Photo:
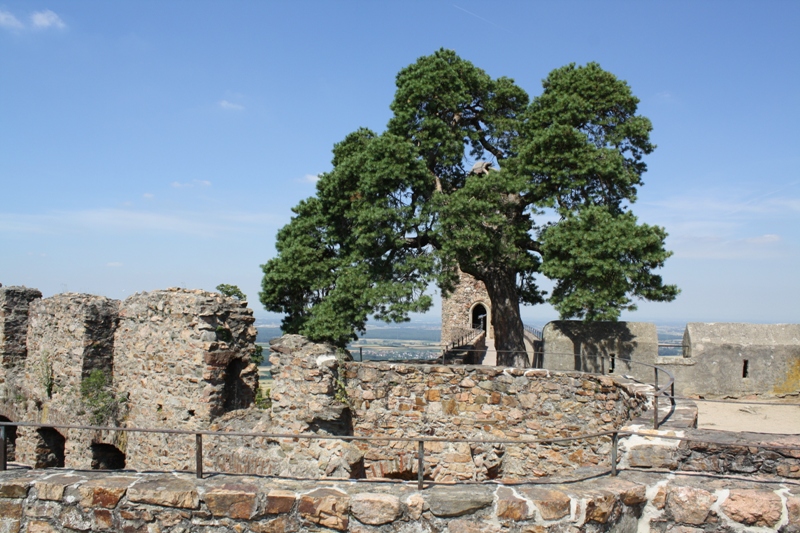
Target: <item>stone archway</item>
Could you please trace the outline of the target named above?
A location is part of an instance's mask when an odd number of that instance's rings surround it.
[[[478,302],[470,309],[470,326],[474,329],[480,329],[487,333],[488,330],[490,319],[489,313],[486,306],[482,303]]]

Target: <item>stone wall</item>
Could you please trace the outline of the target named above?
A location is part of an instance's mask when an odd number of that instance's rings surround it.
[[[652,368],[637,363],[656,365],[670,372],[675,378],[675,390],[677,395],[724,396],[739,396],[754,394],[773,396],[800,395],[800,324],[784,324],[688,323],[683,339],[684,351],[682,356],[658,356],[656,325],[649,323],[621,322],[584,323],[577,321],[555,321],[546,325],[543,331],[544,343],[544,368],[558,370],[612,371],[611,360],[591,356],[599,354],[615,357],[613,373],[627,375],[644,382],[652,382],[654,377]],[[662,385],[667,380],[662,373],[659,378]]]
[[[665,357],[658,358],[658,364],[670,369],[675,375],[681,394],[688,395],[696,394],[740,396],[747,394],[784,395],[790,394],[800,395],[800,324],[689,323],[684,334],[685,357],[676,359],[674,365]]]
[[[298,482],[255,477],[219,476],[198,480],[186,474],[173,475],[134,473],[106,474],[64,471],[56,472],[16,470],[0,473],[0,532],[52,533],[74,531],[94,531],[210,533],[215,532],[270,533],[317,531],[343,531],[363,533],[534,533],[590,533],[645,531],[657,533],[746,532],[798,533],[800,529],[800,488],[767,481],[754,482],[693,476],[665,476],[634,472],[569,484],[465,485],[428,487],[421,491],[411,484]]]
[[[491,319],[492,308],[488,293],[483,282],[476,279],[472,276],[459,270],[459,282],[451,295],[442,299],[442,313],[441,342],[446,345],[452,342],[454,338],[458,336],[457,332],[472,328],[471,317],[472,308],[478,303],[482,304],[487,310],[487,332],[490,338],[494,337]]]
[[[258,384],[257,366],[250,362],[256,334],[252,313],[243,302],[215,293],[198,290],[168,289],[133,295],[122,302],[119,313],[119,323],[114,340],[114,382],[117,390],[128,395],[129,409],[124,423],[125,427],[143,427],[181,429],[205,429],[225,413],[252,406]],[[153,434],[131,433],[127,441],[128,466],[139,469],[194,469],[194,438],[190,436],[181,437]]]
[[[19,379],[24,373],[23,369],[28,350],[27,342],[28,314],[30,303],[41,297],[41,292],[36,289],[17,286],[4,287],[0,286],[0,409],[7,408],[8,412],[0,410],[0,415],[15,417],[13,401],[24,386]]]
[[[574,373],[552,373],[540,370],[460,365],[418,365],[369,363],[346,363],[347,398],[353,413],[353,434],[358,436],[439,437],[446,441],[454,439],[547,439],[614,430],[642,410],[643,397],[623,382],[606,377]],[[531,444],[498,444],[435,442],[424,445],[428,467],[424,476],[437,481],[515,479],[559,474],[608,464],[610,441],[607,437],[553,445]],[[367,477],[416,478],[417,443],[388,442],[370,443],[360,441],[355,444],[364,451]]]
[[[653,364],[658,354],[658,338],[655,324],[638,322],[599,322],[587,323],[579,321],[552,321],[543,328],[544,353],[543,358],[543,368],[555,370],[578,370],[592,372],[610,371],[611,357],[615,358],[614,373],[634,376],[643,381],[651,382],[653,378],[651,369],[631,364],[631,360]],[[608,356],[604,360],[596,355]]]

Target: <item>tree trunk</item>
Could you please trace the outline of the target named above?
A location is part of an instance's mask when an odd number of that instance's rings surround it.
[[[524,330],[520,314],[519,301],[516,285],[516,272],[503,269],[487,272],[481,277],[486,287],[492,306],[491,316],[493,324],[498,366],[525,367],[530,366],[524,340]]]

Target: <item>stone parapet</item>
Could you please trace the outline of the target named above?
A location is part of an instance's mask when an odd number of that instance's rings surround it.
[[[234,531],[259,533],[317,531],[375,532],[423,531],[449,533],[551,532],[598,533],[617,531],[750,531],[790,533],[800,532],[800,488],[766,480],[758,482],[682,475],[667,478],[661,475],[625,471],[617,477],[598,478],[570,484],[460,485],[427,486],[423,491],[404,483],[290,481],[248,476],[215,476],[202,480],[186,475],[15,470],[0,473],[0,532],[125,531],[181,531],[187,533]]]
[[[445,439],[549,439],[616,430],[643,409],[644,395],[622,380],[577,373],[553,373],[543,370],[460,365],[420,365],[367,362],[345,364],[347,397],[353,412],[353,435],[374,437],[437,437]],[[425,444],[426,464],[425,476],[436,481],[506,479],[563,474],[578,469],[609,465],[610,439],[606,437],[554,444],[496,444],[433,442]],[[360,441],[356,444],[364,451],[366,476],[413,479],[417,476],[416,442],[369,443]]]

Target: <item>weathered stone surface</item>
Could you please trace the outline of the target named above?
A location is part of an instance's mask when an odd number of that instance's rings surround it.
[[[780,497],[776,493],[757,490],[734,490],[730,491],[728,498],[721,504],[721,509],[728,517],[737,522],[750,526],[774,527],[780,519],[783,507]]]
[[[265,511],[268,514],[274,514],[289,513],[292,509],[297,498],[296,492],[276,489],[268,492],[266,500]]]
[[[530,488],[519,489],[519,492],[532,501],[537,508],[543,520],[551,521],[560,519],[570,514],[571,499],[567,494],[558,490],[554,490],[534,487]]]
[[[23,498],[27,497],[29,489],[35,478],[21,477],[20,478],[4,480],[0,481],[0,497],[5,498]]]
[[[212,488],[204,494],[203,499],[206,503],[210,512],[215,516],[223,516],[235,519],[249,519],[253,517],[256,511],[257,505],[257,493],[258,489],[255,485],[241,484],[225,484],[219,487]]]
[[[607,523],[613,512],[617,500],[617,496],[611,492],[603,491],[590,491],[585,501],[586,509],[586,521],[594,521],[603,524]]]
[[[79,486],[79,493],[81,497],[80,503],[83,508],[114,508],[124,495],[128,487],[140,479],[135,477],[116,476],[107,478],[90,480]]]
[[[20,519],[22,516],[22,500],[4,500],[0,500],[0,518],[16,519]]]
[[[438,517],[455,517],[470,513],[488,506],[493,503],[494,496],[490,490],[484,487],[457,487],[437,488],[432,489],[423,496],[432,513]]]
[[[526,500],[515,495],[512,489],[506,487],[502,487],[497,490],[496,511],[498,518],[516,521],[526,520],[532,516],[532,512],[529,508]]]
[[[447,526],[447,533],[497,533],[502,530],[499,524],[483,521],[461,519],[457,519],[449,522]]]
[[[116,524],[112,512],[107,509],[96,509],[92,511],[93,522],[92,529],[95,530],[107,530],[114,529]]]
[[[482,305],[486,311],[485,323],[489,332],[490,337],[493,337],[491,314],[492,308],[490,298],[483,282],[476,279],[472,276],[463,272],[458,269],[459,281],[453,293],[448,297],[442,299],[441,341],[443,345],[453,342],[460,332],[473,328],[471,312],[476,303]]]
[[[20,529],[20,521],[16,519],[10,518],[0,518],[0,533],[19,533]]]
[[[676,454],[677,450],[674,446],[660,445],[641,445],[630,448],[628,455],[630,466],[642,468],[658,468],[675,469],[678,463]]]
[[[36,520],[34,520],[27,523],[27,533],[59,533],[57,529],[56,529],[47,522]]]
[[[127,497],[131,502],[142,503],[171,507],[194,509],[199,508],[199,496],[194,483],[186,480],[171,478],[162,478],[154,480],[139,482],[130,487],[127,492]]]
[[[696,525],[700,525],[704,524],[716,499],[713,494],[705,490],[688,487],[679,487],[671,487],[667,490],[666,505],[667,512],[669,512],[676,522]]]
[[[85,480],[85,478],[72,475],[55,475],[42,480],[36,481],[34,485],[39,500],[53,500],[57,501],[62,499],[66,487]]]
[[[413,520],[418,520],[426,508],[425,500],[420,493],[415,493],[408,496],[405,503],[409,517]]]
[[[402,510],[399,498],[390,494],[368,493],[361,493],[352,497],[350,503],[350,511],[354,517],[364,524],[375,525],[382,525],[393,521],[400,517]]]
[[[344,531],[348,528],[349,518],[348,514],[350,497],[345,493],[334,489],[322,488],[310,492],[301,496],[298,506],[298,511],[302,518],[310,522],[322,525],[330,528]]]

